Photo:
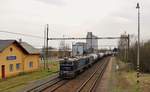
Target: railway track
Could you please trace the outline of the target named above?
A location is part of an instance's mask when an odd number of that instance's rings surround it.
[[[82,82],[80,88],[77,89],[77,91],[75,89],[70,92],[93,92],[92,90],[93,90],[96,84],[97,80],[101,78],[104,72],[106,67],[109,60],[108,59],[110,58],[106,58],[102,64],[101,62],[100,66],[99,64],[95,72],[85,81],[84,82],[83,84]],[[60,77],[56,77],[50,80],[40,84],[40,85],[33,87],[26,91],[24,92],[56,92],[54,91],[58,92],[57,90],[59,89],[60,90],[63,86],[71,81],[72,80],[65,80],[58,78]],[[58,91],[61,92],[63,91]]]
[[[50,86],[40,91],[41,92],[54,92],[59,88],[69,82],[69,80],[64,80],[60,81],[60,82]]]
[[[56,77],[50,80],[40,84],[36,86],[32,87],[31,88],[26,90],[25,92],[41,92],[47,88],[51,87],[51,86],[55,85],[60,82],[63,81],[63,80],[58,77]]]
[[[96,85],[98,81],[98,80],[102,78],[103,74],[104,73],[106,68],[108,64],[109,59],[108,61],[108,59],[110,58],[107,59],[100,65],[99,66],[93,74],[84,82],[82,84],[77,90],[76,92],[94,92]]]

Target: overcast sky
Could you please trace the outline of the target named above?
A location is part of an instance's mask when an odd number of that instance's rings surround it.
[[[149,32],[150,26],[149,27],[150,21],[150,0],[0,0],[0,30],[21,33],[30,34],[39,36],[43,36],[44,32],[45,24],[49,24],[50,26],[50,32],[49,36],[52,37],[61,37],[65,34],[65,37],[85,37],[87,32],[93,32],[94,35],[107,37],[105,36],[118,36],[126,31],[127,33],[137,35],[137,16],[136,3],[139,2],[141,7],[141,39],[144,40],[150,39],[150,30]],[[39,47],[43,45],[43,40],[37,38],[25,37],[18,35],[9,34],[0,32],[0,39],[17,39],[22,38],[22,40],[27,42],[35,46],[35,47]],[[117,41],[118,40],[100,40],[98,45],[116,45]],[[59,46],[58,41],[51,41],[48,43],[52,46]]]

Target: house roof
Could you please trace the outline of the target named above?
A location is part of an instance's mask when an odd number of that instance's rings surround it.
[[[39,51],[30,45],[24,42],[21,42],[21,44],[15,40],[0,40],[0,52],[1,52],[6,48],[12,44],[15,43],[25,52],[29,54],[39,54]]]
[[[4,50],[4,49],[16,41],[14,40],[0,40],[0,52]]]
[[[20,45],[30,54],[39,54],[39,50],[35,48],[29,44],[25,42],[20,42]]]

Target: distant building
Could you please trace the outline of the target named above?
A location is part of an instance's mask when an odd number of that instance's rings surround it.
[[[59,50],[58,52],[58,56],[59,58],[70,57],[71,55],[71,50]]]
[[[39,68],[39,65],[40,55],[39,51],[27,43],[23,42],[20,42],[20,43],[15,40],[0,40],[0,78],[4,79],[4,78],[16,75],[22,72],[28,72],[33,71]]]
[[[87,44],[87,48],[90,52],[94,50],[98,50],[98,39],[94,39],[97,38],[96,36],[91,33],[93,32],[88,32],[86,38],[87,38],[86,41]]]
[[[125,31],[125,33],[121,35],[121,38],[123,38],[119,40],[119,44],[118,48],[121,50],[127,49],[128,45],[128,39],[124,39],[124,38],[128,38],[128,35],[126,33]]]
[[[83,55],[87,53],[87,43],[81,42],[77,42],[77,43],[72,45],[72,55],[74,56],[79,55]]]

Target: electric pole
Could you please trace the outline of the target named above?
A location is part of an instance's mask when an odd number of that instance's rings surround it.
[[[91,33],[91,53],[93,53],[93,48],[92,43],[93,45],[92,40],[92,31]]]
[[[46,32],[47,30],[46,35],[47,35],[46,38],[46,67],[48,70],[48,48],[49,50],[48,46],[48,42],[49,38],[48,40],[49,36],[48,38],[49,29],[49,25],[47,23],[47,27]]]
[[[127,60],[129,63],[129,56],[130,44],[130,35],[128,33],[128,39],[127,37],[128,41],[128,45],[127,43],[128,47],[128,55]]]
[[[45,47],[46,43],[46,26],[44,29],[44,44],[43,53],[44,65],[44,69],[46,69],[46,45]]]
[[[139,64],[140,66],[140,56],[139,58],[140,54],[140,7],[138,2],[136,8],[138,11],[138,42],[137,55],[137,83],[139,83],[139,81],[140,69]]]

